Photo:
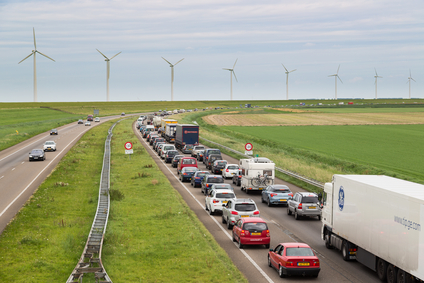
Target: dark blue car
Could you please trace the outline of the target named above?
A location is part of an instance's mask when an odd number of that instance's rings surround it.
[[[165,158],[164,158],[166,163],[171,163],[174,157],[174,156],[178,155],[178,151],[176,150],[168,150],[166,154],[165,153]]]
[[[196,167],[184,167],[181,171],[179,175],[180,175],[179,179],[183,182],[186,180],[191,180],[191,179],[194,175],[197,170],[198,172],[198,168]]]
[[[194,175],[191,180],[191,186],[196,187],[198,186],[201,187],[201,184],[204,176],[211,174],[207,171],[197,171]]]

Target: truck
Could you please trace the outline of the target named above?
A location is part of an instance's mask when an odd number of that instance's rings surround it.
[[[164,136],[168,143],[174,143],[175,141],[176,128],[176,124],[166,124],[165,127],[165,136]]]
[[[176,129],[175,142],[176,148],[181,150],[186,144],[197,145],[199,144],[199,127],[198,125],[188,124],[176,124]]]
[[[275,174],[275,163],[270,160],[270,159],[262,157],[254,157],[256,158],[244,159],[240,159],[239,164],[242,172],[241,183],[241,190],[246,192],[247,194],[253,191],[260,191],[264,189],[268,186],[274,184]]]
[[[169,124],[177,124],[178,122],[177,120],[173,119],[162,119],[161,121],[161,125],[160,130],[161,128],[161,133],[162,137],[165,137],[166,129],[166,125]]]
[[[87,116],[87,121],[93,121],[93,114],[92,116],[91,114]]]
[[[327,248],[335,248],[341,251],[343,259],[347,261],[355,260],[376,272],[380,280],[390,282],[413,282],[424,280],[424,235],[422,230],[424,225],[424,185],[382,175],[334,175],[331,183],[324,184],[321,237]]]
[[[161,126],[161,122],[162,118],[158,116],[154,116],[152,120],[153,124],[153,125],[155,128],[155,130],[158,130]]]

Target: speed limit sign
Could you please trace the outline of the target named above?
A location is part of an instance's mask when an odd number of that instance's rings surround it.
[[[126,150],[128,150],[132,149],[133,146],[131,142],[126,142],[125,145],[124,144]]]
[[[250,143],[246,143],[245,146],[245,150],[247,151],[251,151],[253,149],[253,145]]]

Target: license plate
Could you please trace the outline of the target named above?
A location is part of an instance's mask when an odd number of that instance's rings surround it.
[[[249,217],[249,215],[241,215],[241,217]]]
[[[220,169],[220,171],[223,171],[223,169]]]
[[[222,201],[222,203],[227,203],[229,201]]]
[[[263,190],[265,188],[259,188],[259,190]]]
[[[296,265],[301,266],[309,266],[310,265],[309,262],[298,262],[298,264]]]
[[[310,206],[309,209],[316,209],[318,207],[314,206]]]
[[[251,233],[252,236],[260,236],[262,234],[260,233]]]
[[[286,202],[288,200],[284,199],[280,199],[281,202]]]
[[[34,157],[34,159],[38,159],[38,157]]]
[[[235,175],[235,173],[231,173],[231,175]]]

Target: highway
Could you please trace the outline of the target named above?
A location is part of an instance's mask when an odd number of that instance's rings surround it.
[[[261,201],[260,193],[247,195],[229,179],[225,182],[233,185],[237,198],[250,198],[255,201],[261,213],[261,217],[267,221],[271,236],[271,248],[282,242],[303,242],[309,244],[318,255],[321,265],[321,271],[318,278],[291,277],[285,279],[291,282],[303,282],[307,281],[320,282],[380,282],[375,273],[357,262],[347,262],[343,260],[340,252],[336,250],[330,250],[326,248],[320,236],[321,221],[306,218],[296,221],[293,216],[287,215],[286,207],[269,207]],[[211,216],[204,208],[205,202],[205,197],[201,192],[201,188],[193,188],[189,182],[180,182],[175,168],[161,160],[152,148],[141,136],[133,123],[134,132],[174,187],[182,196],[189,206],[195,213],[236,265],[250,282],[278,282],[282,280],[278,275],[277,271],[269,267],[267,261],[267,249],[263,246],[248,246],[241,250],[232,242],[232,234],[222,222],[222,218],[220,214]],[[275,183],[287,185],[293,193],[305,190],[276,178]],[[222,153],[222,157],[230,163],[238,164],[239,161]],[[199,170],[206,170],[205,165],[199,162]]]

